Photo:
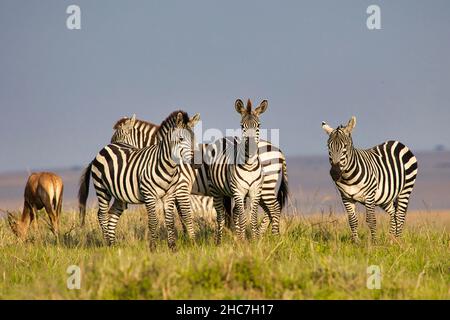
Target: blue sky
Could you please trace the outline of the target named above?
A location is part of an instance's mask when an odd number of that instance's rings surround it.
[[[287,156],[319,154],[326,156],[326,137],[320,126],[322,119],[334,126],[348,121],[352,114],[358,118],[353,137],[356,146],[369,147],[389,139],[398,139],[414,150],[432,150],[438,143],[450,148],[449,122],[450,118],[450,1],[422,1],[196,1],[33,1],[1,0],[0,5],[0,150],[0,172],[38,168],[52,168],[87,164],[110,139],[113,124],[118,118],[135,113],[140,118],[158,123],[176,108],[201,114],[204,129],[212,127],[222,130],[239,127],[239,116],[234,110],[235,99],[269,100],[269,109],[260,117],[264,128],[280,128],[280,145]],[[369,31],[366,26],[366,9],[372,3],[381,7],[381,30]],[[67,30],[66,25],[66,9],[72,3],[81,7],[81,30]]]

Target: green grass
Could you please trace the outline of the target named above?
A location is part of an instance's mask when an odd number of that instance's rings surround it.
[[[357,245],[350,242],[346,216],[285,217],[282,221],[282,234],[279,238],[267,235],[257,242],[238,242],[228,231],[221,246],[214,245],[214,225],[211,218],[196,218],[197,238],[195,244],[190,244],[181,234],[177,242],[178,250],[175,254],[167,248],[163,227],[156,252],[150,253],[146,236],[146,215],[141,209],[124,213],[119,225],[117,246],[110,248],[104,246],[94,212],[90,212],[87,226],[83,229],[77,228],[77,215],[72,212],[63,213],[61,243],[56,242],[41,219],[37,229],[31,229],[29,240],[21,242],[15,238],[4,219],[0,221],[0,298],[5,299],[367,299],[449,299],[450,267],[450,237],[448,231],[450,213],[433,214],[414,214],[408,217],[404,236],[399,244],[390,244],[387,234],[387,218],[381,214],[377,215],[380,241],[375,245],[371,245],[367,238],[367,227],[361,216],[360,228],[361,244]],[[366,289],[368,265],[379,265],[382,271],[381,290]],[[78,265],[82,270],[80,290],[67,290],[67,268],[71,265]]]

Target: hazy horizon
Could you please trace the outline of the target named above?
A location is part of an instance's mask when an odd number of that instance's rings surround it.
[[[0,177],[5,176],[19,174],[26,172],[30,173],[33,172],[56,171],[68,171],[84,169],[88,163],[82,163],[80,164],[75,164],[63,166],[58,166],[50,167],[52,166],[44,167],[37,167],[13,169],[12,170],[0,171]],[[328,154],[324,153],[319,154],[295,155],[287,155],[287,164],[289,165],[290,160],[305,160],[309,159],[328,160]],[[434,155],[438,157],[441,155],[446,155],[450,154],[450,150],[420,150],[418,151],[414,151],[415,156],[419,158],[424,155]],[[328,169],[327,172],[328,175]]]
[[[213,2],[204,0],[151,2],[147,1],[20,1],[2,0],[0,4],[0,103],[0,129],[1,143],[0,172],[85,166],[110,139],[114,122],[121,117],[136,113],[138,118],[158,123],[174,110],[181,108],[192,114],[200,112],[204,128],[226,129],[239,127],[239,117],[234,110],[234,100],[251,98],[255,105],[268,98],[270,108],[261,116],[262,128],[280,128],[280,145],[287,156],[326,155],[326,137],[319,124],[324,120],[333,126],[346,123],[353,114],[358,118],[353,136],[356,147],[367,148],[391,139],[401,140],[415,152],[431,151],[439,144],[450,150],[450,134],[447,123],[450,118],[450,2],[446,1],[340,1],[231,1]],[[81,30],[68,30],[66,9],[71,3],[81,7]],[[372,3],[381,7],[381,30],[368,30],[366,9]]]

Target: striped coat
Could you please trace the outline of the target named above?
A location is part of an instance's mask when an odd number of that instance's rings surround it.
[[[357,227],[358,223],[355,211],[355,203],[362,203],[366,209],[366,220],[370,229],[372,239],[376,240],[376,221],[374,211],[375,206],[379,206],[390,214],[390,234],[394,237],[399,237],[402,232],[410,196],[413,189],[418,170],[417,160],[408,147],[397,141],[389,141],[369,149],[365,150],[354,148],[351,133],[356,124],[356,118],[352,117],[346,127],[342,126],[335,129],[323,122],[322,127],[329,136],[328,142],[329,156],[331,167],[330,174],[338,189],[347,212],[353,240],[358,241]]]
[[[161,125],[157,132],[157,143],[141,149],[122,143],[114,143],[107,146],[100,151],[82,175],[79,193],[80,214],[84,217],[90,177],[92,175],[99,204],[98,218],[105,238],[110,246],[116,242],[115,232],[116,226],[120,216],[129,203],[136,204],[144,203],[147,209],[150,235],[150,246],[153,250],[155,246],[157,221],[155,212],[157,200],[164,200],[165,220],[168,232],[168,243],[170,248],[175,248],[175,234],[173,216],[173,211],[178,188],[180,188],[180,161],[189,162],[193,160],[193,147],[195,143],[192,128],[199,119],[198,114],[190,119],[184,111],[178,111],[171,114]],[[110,199],[114,199],[113,205],[109,208]]]
[[[286,203],[288,192],[288,185],[286,161],[285,157],[282,151],[268,141],[260,140],[258,144],[259,156],[264,173],[264,177],[260,202],[265,214],[260,227],[260,233],[264,233],[270,223],[272,223],[272,231],[275,235],[279,233],[279,222],[281,211]],[[155,142],[151,133],[156,132],[158,126],[149,122],[138,120],[134,116],[131,118],[122,118],[114,126],[115,132],[110,142],[123,142],[138,147],[147,146]],[[188,184],[190,184],[191,193],[200,196],[211,196],[209,189],[209,183],[206,168],[202,166],[198,170],[188,167],[183,169]],[[231,198],[224,197],[224,205],[227,212],[226,217],[227,226],[231,226]],[[206,155],[208,146],[206,143],[200,146],[202,155]],[[203,208],[203,211],[211,211],[210,208]],[[213,203],[211,198],[209,203]],[[193,201],[192,196],[190,201]]]

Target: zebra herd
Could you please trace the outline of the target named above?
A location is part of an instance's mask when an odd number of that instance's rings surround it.
[[[82,175],[79,193],[80,208],[83,224],[90,177],[92,175],[99,204],[98,216],[105,240],[111,245],[115,243],[115,229],[121,214],[130,203],[144,203],[146,206],[151,237],[149,246],[154,247],[153,233],[156,227],[155,202],[159,199],[163,199],[165,221],[168,232],[168,245],[175,249],[174,206],[178,208],[183,226],[190,238],[194,237],[191,201],[191,194],[212,196],[217,218],[218,231],[216,241],[221,242],[221,231],[224,225],[224,207],[228,209],[227,215],[233,216],[234,227],[239,235],[243,239],[245,226],[244,197],[250,196],[253,208],[252,230],[254,237],[261,231],[265,231],[269,223],[272,223],[272,232],[278,235],[281,210],[285,204],[288,192],[286,163],[284,153],[267,141],[259,141],[259,115],[267,109],[267,101],[263,101],[259,107],[252,111],[250,99],[245,108],[242,100],[236,100],[236,109],[241,115],[242,139],[226,137],[212,144],[196,145],[192,129],[199,117],[189,119],[183,111],[174,112],[159,126],[133,118],[120,120],[115,126],[115,131],[110,144],[101,150]],[[265,215],[259,229],[256,223],[256,212],[258,203],[264,209]],[[196,164],[194,157],[194,149],[200,153],[200,163]],[[173,137],[173,132],[181,131],[185,133],[178,140]],[[187,125],[179,124],[173,118],[184,118]],[[231,198],[236,203],[231,213]],[[160,191],[150,195],[149,189]],[[160,157],[150,157],[154,153],[158,153]],[[165,148],[166,151],[151,151]],[[114,198],[111,208],[108,203]],[[254,183],[247,183],[251,177]],[[191,156],[182,156],[183,153]]]
[[[183,228],[190,239],[194,238],[193,207],[197,209],[212,204],[217,214],[216,244],[220,243],[225,222],[234,229],[239,239],[244,239],[247,222],[244,207],[247,202],[251,216],[251,235],[254,240],[265,232],[270,223],[273,234],[278,235],[281,211],[286,205],[288,194],[288,185],[286,159],[282,151],[271,143],[260,139],[260,117],[269,107],[266,99],[254,110],[249,99],[245,105],[239,98],[235,103],[235,110],[241,117],[242,137],[224,137],[210,144],[197,144],[193,129],[200,118],[198,114],[190,118],[185,111],[174,111],[159,126],[133,117],[120,119],[115,125],[111,143],[103,148],[85,170],[80,180],[79,199],[80,214],[84,225],[90,177],[92,177],[99,205],[98,218],[104,238],[109,245],[116,244],[115,230],[121,215],[129,204],[144,204],[148,215],[149,241],[151,250],[155,248],[157,237],[156,203],[162,199],[169,248],[175,249],[175,207],[179,214]],[[390,234],[395,237],[401,236],[409,199],[417,173],[417,160],[409,149],[398,141],[390,141],[367,150],[354,149],[351,134],[357,120],[353,117],[345,127],[341,126],[335,129],[323,122],[322,127],[329,136],[328,146],[331,169],[330,174],[340,194],[348,215],[353,241],[358,242],[355,203],[363,203],[366,209],[366,218],[373,240],[376,236],[375,206],[379,206],[390,214]],[[264,210],[264,216],[259,226],[257,217],[258,205]]]

